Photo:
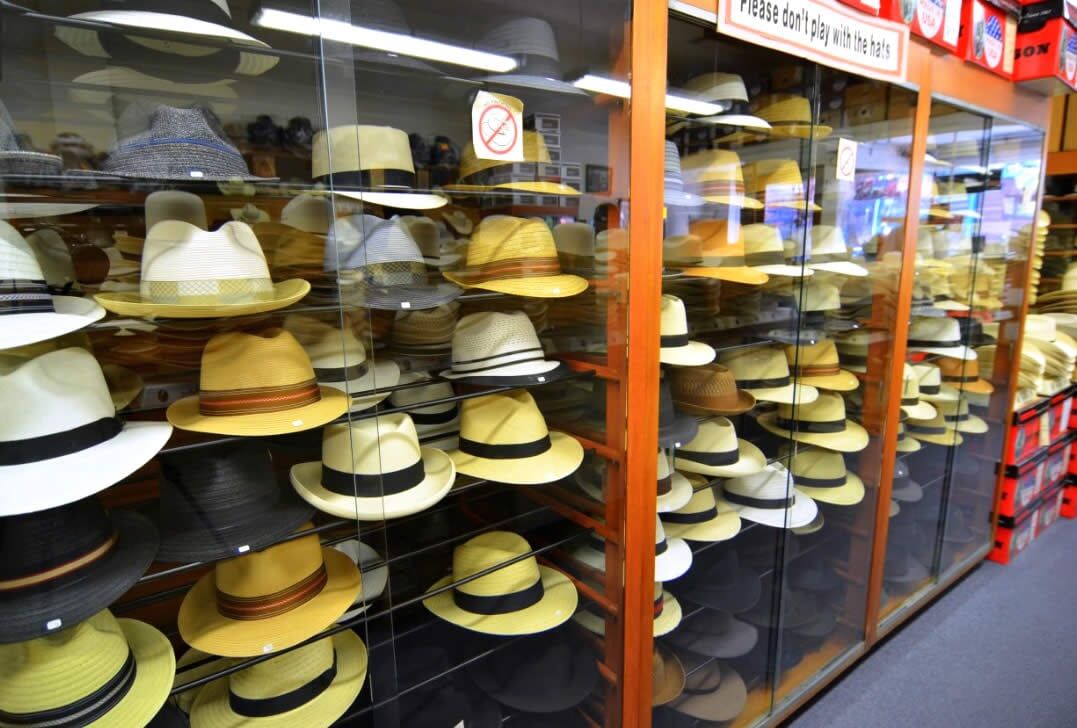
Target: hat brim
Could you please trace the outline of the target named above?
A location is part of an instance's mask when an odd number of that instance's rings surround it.
[[[920,443],[914,438],[904,435],[898,439],[897,446],[897,451],[903,453],[911,453],[918,452],[921,448]]]
[[[698,195],[682,191],[665,189],[663,201],[666,206],[681,207],[702,207],[705,203],[704,198]]]
[[[655,581],[665,582],[674,580],[687,573],[692,564],[692,552],[686,541],[680,538],[666,538],[666,551],[655,556]]]
[[[225,679],[214,681],[201,690],[191,709],[191,724],[210,728],[233,728],[237,726],[254,724],[268,728],[291,728],[295,726],[327,725],[333,723],[346,712],[361,692],[368,670],[368,655],[366,647],[358,635],[348,629],[327,638],[333,641],[336,672],[330,684],[313,698],[292,710],[254,718],[238,714],[231,708],[229,682]]]
[[[817,263],[809,264],[810,268],[818,271],[853,277],[865,277],[869,275],[868,270],[861,266],[850,261],[833,261],[831,262]]]
[[[482,384],[487,379],[497,384],[510,385],[517,384],[524,385],[542,383],[562,378],[570,371],[566,365],[559,361],[540,360],[510,364],[491,370],[483,371],[480,375],[463,372],[455,372],[451,369],[440,372],[438,376],[451,381],[472,382]],[[564,370],[560,376],[547,380],[544,375],[554,372],[560,368]]]
[[[809,267],[787,264],[773,264],[769,265],[755,266],[756,269],[765,273],[770,276],[774,276],[792,278],[806,278],[814,275],[814,271]]]
[[[720,204],[739,208],[756,210],[763,209],[763,203],[756,199],[745,195],[711,195],[702,197],[706,202],[714,204]]]
[[[952,402],[957,401],[960,396],[960,392],[955,388],[945,385],[941,385],[938,394],[931,395],[921,392],[920,399],[928,402]]]
[[[862,501],[865,495],[865,487],[861,478],[854,473],[849,472],[843,485],[835,487],[827,487],[819,488],[815,487],[797,486],[797,489],[816,501],[833,505],[844,506],[856,505]]]
[[[514,279],[492,280],[470,284],[465,282],[459,277],[460,271],[444,271],[444,277],[462,288],[487,290],[510,295],[538,298],[562,298],[574,296],[586,290],[589,284],[585,278],[569,274]]]
[[[593,654],[584,646],[575,646],[571,652],[572,665],[557,665],[558,670],[574,679],[562,681],[556,691],[544,687],[513,684],[511,675],[498,674],[490,660],[480,660],[467,670],[467,676],[485,695],[510,708],[524,712],[545,714],[568,710],[581,703],[595,688],[599,679],[599,675]]]
[[[794,404],[794,398],[796,404],[809,404],[816,401],[819,395],[818,389],[812,386],[790,384],[781,387],[769,388],[753,388],[744,390],[750,393],[758,400],[784,404]]]
[[[136,667],[134,679],[126,695],[109,711],[90,725],[111,725],[122,726],[148,725],[165,704],[172,686],[175,669],[175,655],[167,637],[154,627],[138,620],[120,618],[117,622],[125,637]]]
[[[725,541],[734,538],[741,530],[741,520],[738,514],[730,509],[719,504],[717,516],[705,522],[688,524],[674,523],[667,520],[662,521],[667,538],[679,538],[691,541],[709,543]]]
[[[367,409],[383,401],[393,393],[386,391],[375,394],[363,395],[362,393],[376,388],[383,389],[391,388],[399,384],[400,374],[400,368],[396,361],[382,359],[374,363],[363,376],[344,382],[332,382],[322,381],[321,384],[347,393],[351,399],[350,411],[355,412]]]
[[[66,203],[44,202],[10,202],[0,200],[0,219],[29,219],[45,217],[53,217],[79,213],[97,207],[97,203]],[[0,161],[0,170],[4,169],[4,164]]]
[[[738,438],[738,462],[729,465],[711,466],[680,457],[675,454],[675,467],[683,472],[697,473],[714,477],[730,478],[751,475],[761,472],[766,466],[767,462],[764,454],[757,446],[746,440]]]
[[[765,132],[773,128],[771,124],[760,118],[752,115],[735,114],[721,115],[716,115],[701,117],[693,120],[698,123],[708,123],[723,126],[730,126],[761,130]]]
[[[578,469],[583,460],[584,452],[579,442],[571,436],[561,432],[550,431],[551,446],[546,452],[530,457],[511,459],[490,459],[473,456],[458,450],[448,453],[459,472],[477,478],[503,483],[519,485],[539,485],[557,481],[570,475]]]
[[[710,610],[705,609],[694,614],[683,622],[678,630],[669,637],[670,644],[687,651],[704,656],[720,659],[733,659],[747,654],[757,645],[759,634],[758,628],[744,621],[733,619],[728,630],[719,634],[711,632],[707,629],[708,621],[711,617]]]
[[[82,622],[113,603],[136,583],[153,561],[157,545],[157,534],[149,520],[134,512],[115,511],[110,515],[117,537],[116,545],[100,559],[79,569],[76,580],[67,579],[63,586],[44,591],[32,592],[11,591],[0,595],[0,644],[19,642],[47,635]],[[49,629],[46,624],[56,624],[55,629]]]
[[[105,442],[68,455],[17,465],[0,466],[0,481],[5,486],[0,489],[0,517],[40,511],[71,503],[94,494],[118,482],[143,466],[162,449],[172,434],[172,427],[166,423],[154,422],[126,422],[119,434]]]
[[[690,481],[683,475],[675,471],[670,475],[671,488],[669,492],[659,495],[657,499],[657,510],[659,514],[678,510],[687,504],[693,494],[693,490]]]
[[[457,606],[453,598],[453,589],[448,589],[423,600],[424,606],[437,617],[462,628],[481,633],[504,636],[515,636],[544,632],[565,623],[575,612],[578,602],[578,594],[572,581],[563,573],[547,566],[538,565],[544,595],[539,601],[527,608],[503,614],[485,615],[467,611]],[[430,587],[429,592],[444,588],[453,583],[452,575],[443,578]]]
[[[658,444],[660,448],[681,447],[691,441],[698,432],[698,422],[694,417],[688,414],[674,410],[673,420],[665,427],[659,426],[658,435]]]
[[[918,352],[966,360],[977,360],[977,355],[975,350],[965,346],[956,346],[954,347],[909,347],[910,352]]]
[[[818,513],[818,507],[814,500],[799,488],[793,487],[794,503],[792,508],[761,508],[733,503],[725,500],[723,492],[718,494],[718,499],[726,503],[739,514],[740,518],[764,525],[777,528],[798,528],[811,523]]]
[[[217,607],[215,573],[211,572],[200,578],[183,599],[178,613],[177,622],[181,637],[191,646],[208,654],[229,657],[244,657],[259,656],[294,646],[333,624],[354,602],[360,591],[361,579],[359,570],[348,556],[330,547],[322,547],[322,553],[328,578],[325,586],[313,599],[280,615],[258,620],[234,620],[220,614]]]
[[[713,347],[702,342],[691,341],[680,347],[660,347],[660,363],[683,366],[698,366],[709,363],[714,360],[716,353]]]
[[[720,681],[716,689],[711,693],[689,695],[685,694],[670,703],[669,707],[677,712],[700,720],[720,722],[731,721],[742,712],[747,701],[747,688],[742,678],[729,666],[720,664]]]
[[[799,385],[841,392],[853,391],[859,388],[860,381],[853,372],[842,369],[835,375],[799,377],[794,379]]]
[[[755,407],[756,399],[752,394],[744,390],[736,390],[736,404],[731,407],[717,404],[708,404],[701,399],[691,402],[675,399],[674,404],[684,412],[692,415],[707,416],[717,415],[726,416],[735,416],[749,411]]]
[[[924,401],[920,401],[915,405],[902,405],[901,409],[909,418],[926,420],[933,419],[937,413],[936,409],[930,402]]]
[[[482,80],[493,85],[506,85],[573,95],[588,95],[585,91],[570,83],[555,78],[525,74],[513,74],[509,73],[486,76]]]
[[[397,311],[406,310],[421,310],[430,309],[456,300],[462,293],[460,288],[449,283],[438,283],[429,285],[379,286],[361,283],[342,286],[341,297],[346,303],[369,309]]]
[[[425,510],[440,501],[447,495],[455,480],[455,466],[447,454],[434,448],[422,447],[421,452],[425,476],[422,482],[402,492],[376,497],[356,497],[340,494],[327,489],[321,483],[322,461],[307,462],[294,465],[290,471],[290,480],[298,495],[319,510],[341,518],[371,521],[407,516]]]
[[[710,267],[703,266],[683,269],[681,271],[685,276],[710,278],[749,285],[761,285],[769,281],[769,276],[764,272],[756,268],[750,268],[745,266],[727,267],[714,266]]]
[[[90,299],[67,296],[53,296],[52,300],[55,311],[47,313],[23,313],[4,316],[4,325],[0,331],[0,349],[7,349],[48,340],[79,330],[103,318],[106,310]]]
[[[334,194],[350,199],[361,201],[370,204],[399,209],[426,210],[437,209],[450,203],[448,198],[438,194],[414,192],[394,192],[347,190],[333,189]]]
[[[978,416],[970,414],[967,419],[958,422],[956,428],[958,432],[969,434],[983,434],[987,432],[989,428],[986,422]]]
[[[772,433],[784,437],[790,437],[797,441],[840,452],[860,452],[867,446],[869,439],[868,433],[860,424],[848,419],[845,420],[845,428],[844,432],[828,433],[815,433],[798,431],[794,432],[781,427],[776,424],[777,412],[771,412],[759,416],[756,421],[763,427]]]
[[[918,441],[941,446],[951,447],[963,444],[964,440],[962,436],[955,429],[947,429],[946,433],[938,434],[930,434],[918,433],[911,431],[907,431],[907,434]]]
[[[257,436],[280,435],[303,431],[324,425],[345,414],[350,406],[350,399],[344,392],[329,386],[319,386],[321,398],[317,402],[301,407],[278,412],[220,416],[209,416],[201,414],[199,407],[199,395],[193,395],[174,402],[166,411],[166,417],[173,426],[183,430],[215,434],[245,436]]]
[[[309,281],[298,279],[293,279],[274,284],[273,299],[240,304],[194,305],[157,303],[144,299],[140,293],[115,291],[98,293],[94,298],[104,309],[122,316],[156,317],[169,318],[214,318],[239,316],[278,310],[297,302],[309,293],[311,287]]]
[[[904,481],[901,485],[893,489],[891,495],[892,499],[896,502],[916,503],[922,500],[923,496],[923,489],[921,485],[910,478]]]
[[[663,591],[663,612],[652,620],[652,637],[662,637],[674,631],[679,625],[683,616],[683,610],[678,600],[667,591]],[[605,636],[605,617],[597,614],[587,609],[579,609],[573,616],[573,621],[594,634],[601,636]]]
[[[351,608],[339,618],[338,622],[345,622],[365,612],[371,604],[383,594],[388,583],[389,569],[384,559],[373,548],[362,542],[354,539],[333,545],[333,548],[349,556],[359,569],[361,574],[361,587],[360,592]]]
[[[685,667],[677,657],[660,643],[655,643],[655,649],[664,665],[661,682],[653,682],[652,687],[652,706],[659,706],[667,704],[682,694],[686,679]]]

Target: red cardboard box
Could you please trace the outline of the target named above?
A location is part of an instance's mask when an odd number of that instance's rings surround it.
[[[998,563],[1005,564],[1026,548],[1035,538],[1038,521],[1036,508],[1027,510],[1017,517],[1000,517],[995,532],[994,546],[987,558]]]
[[[1019,466],[1009,466],[1005,467],[1003,482],[998,501],[998,515],[1012,517],[1032,504],[1043,489],[1047,452],[1043,450]]]
[[[1048,413],[1049,423],[1049,436],[1052,442],[1056,442],[1069,433],[1070,427],[1069,423],[1072,414],[1073,394],[1073,386],[1051,397],[1050,409]],[[1075,48],[1077,48],[1077,34],[1070,29],[1070,34],[1074,41]],[[1075,55],[1075,67],[1077,67],[1077,55]]]
[[[1008,440],[1005,450],[1005,466],[1012,466],[1025,462],[1041,448],[1049,444],[1050,438],[1043,435],[1047,430],[1047,412],[1050,407],[1050,400],[1043,399],[1014,413],[1012,426],[1009,431]]]
[[[1019,24],[1015,51],[1014,80],[1048,94],[1061,94],[1077,88],[1077,34],[1067,17],[1067,12],[1071,10],[1071,4],[1066,0],[1045,0],[1026,5]]]
[[[1077,484],[1068,481],[1063,489],[1064,494],[1060,510],[1060,515],[1070,519],[1077,518]]]
[[[860,11],[866,14],[876,16],[880,15],[880,0],[839,0],[839,1]]]
[[[1046,490],[1061,484],[1068,474],[1071,454],[1071,440],[1068,436],[1050,446],[1044,467],[1042,488]]]
[[[958,53],[962,16],[962,0],[883,0],[881,15],[888,19],[907,24],[913,33],[954,53]]]
[[[1013,79],[1017,24],[1016,17],[984,0],[967,0],[964,7],[960,45],[958,54],[967,61],[1009,80]]]

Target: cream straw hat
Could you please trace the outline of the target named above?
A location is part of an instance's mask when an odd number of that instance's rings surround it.
[[[750,393],[758,400],[789,404],[793,402],[795,397],[797,402],[803,404],[815,401],[819,395],[819,390],[812,386],[804,385],[794,385],[783,349],[770,346],[746,347],[723,351],[719,358],[720,363],[729,368],[733,373],[739,387]]]
[[[935,416],[936,409],[929,401],[921,401],[920,392],[920,378],[912,365],[904,363],[901,399],[901,409],[907,417],[919,419],[930,419]]]
[[[843,396],[834,392],[821,392],[817,400],[810,403],[780,404],[777,411],[760,415],[756,422],[769,431],[783,437],[790,437],[796,441],[842,452],[858,452],[868,445],[868,433],[860,424],[847,419]]]
[[[815,225],[810,228],[811,252],[809,264],[812,269],[848,276],[863,277],[868,276],[868,271],[862,266],[850,261],[844,233],[841,227],[826,225]]]
[[[795,380],[799,385],[837,391],[851,391],[859,388],[859,381],[853,373],[840,368],[840,362],[835,342],[829,339],[822,339],[813,343],[801,342],[785,345],[786,359]]]
[[[815,273],[812,268],[799,264],[790,264],[786,262],[785,247],[780,231],[776,226],[762,223],[753,223],[743,227],[745,251],[745,262],[755,270],[771,276],[779,276],[789,278],[807,278]]]
[[[675,466],[685,472],[699,473],[714,477],[733,477],[746,475],[758,472],[766,466],[766,459],[762,452],[752,443],[742,439],[738,439],[732,422],[724,417],[712,417],[702,422],[695,438],[675,451]]]
[[[688,332],[687,315],[683,301],[675,296],[666,294],[662,296],[660,319],[660,361],[665,364],[671,364],[683,366],[695,366],[710,363],[715,357],[715,350],[710,346],[701,342],[689,340]]]
[[[794,484],[798,490],[818,502],[844,506],[855,505],[863,500],[865,493],[864,482],[854,473],[848,472],[843,454],[819,448],[797,449],[790,461],[790,470]]]
[[[290,317],[284,321],[285,329],[291,332],[300,341],[308,355],[319,385],[331,387],[347,394],[350,398],[352,412],[365,410],[385,400],[391,391],[381,391],[375,394],[363,394],[373,389],[390,390],[398,384],[400,379],[400,366],[391,359],[380,357],[376,360],[368,359],[366,348],[351,329],[340,329],[317,320],[296,320],[297,317]]]
[[[818,513],[818,507],[812,498],[794,486],[785,467],[779,463],[775,463],[752,475],[729,479],[723,483],[719,499],[725,502],[744,519],[776,528],[797,528],[811,523]]]
[[[914,317],[908,331],[908,347],[910,351],[927,353],[964,359],[977,359],[976,352],[964,344],[959,324],[955,319],[947,317]]]
[[[694,490],[691,498],[682,508],[661,515],[663,526],[668,537],[681,538],[696,542],[716,542],[731,539],[738,534],[741,528],[740,516],[727,504],[718,502],[711,487],[707,483],[706,478],[696,475],[690,475],[689,479]]]

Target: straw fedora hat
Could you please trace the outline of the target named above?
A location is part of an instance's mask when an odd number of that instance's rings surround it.
[[[51,290],[68,292],[79,290],[80,286],[77,280],[71,252],[63,238],[55,228],[40,228],[27,236],[25,239],[38,263],[43,273],[45,282]]]
[[[30,245],[14,227],[0,220],[0,278],[5,280],[3,297],[0,301],[0,314],[4,315],[5,325],[0,332],[0,349],[7,349],[46,340],[81,329],[105,316],[105,310],[91,300],[70,296],[52,295],[46,282],[46,277]]]
[[[390,407],[406,409],[416,427],[417,434],[422,442],[435,436],[458,433],[460,428],[459,413],[459,404],[455,401],[442,401],[456,397],[451,383],[435,380],[427,373],[409,372],[401,375],[400,384],[412,385],[394,390],[389,399]],[[437,445],[440,449],[456,449],[457,443],[449,447]],[[430,402],[437,402],[428,406],[422,406]]]
[[[745,259],[745,241],[742,228],[737,220],[704,219],[694,221],[690,224],[688,236],[668,239],[663,243],[666,261],[671,267],[680,268],[685,275],[696,277],[704,277],[751,285],[764,284],[768,278],[766,273],[747,266]]]
[[[867,277],[868,271],[862,266],[850,261],[843,228],[827,225],[813,225],[810,230],[811,253],[809,266],[814,270],[835,273],[841,275],[859,277]]]
[[[532,634],[546,631],[566,622],[576,609],[578,601],[576,588],[566,575],[555,569],[539,564],[529,543],[517,534],[501,531],[490,531],[474,537],[454,548],[451,574],[438,581],[426,591],[431,595],[422,602],[430,612],[450,623],[476,632],[506,636]]]
[[[690,569],[692,562],[692,552],[685,540],[681,538],[667,538],[660,518],[656,515],[655,558],[655,580],[663,582],[676,579],[684,575]]]
[[[590,224],[577,222],[555,224],[552,232],[562,270],[580,274],[585,276],[594,275],[596,259],[596,238],[594,229]]]
[[[700,720],[715,722],[724,722],[733,720],[743,711],[747,701],[747,688],[741,676],[731,667],[717,661],[709,661],[687,677],[683,694],[669,704],[669,708],[678,713]]]
[[[732,371],[738,386],[754,396],[757,400],[787,404],[795,401],[801,404],[813,402],[819,397],[819,391],[813,386],[793,383],[786,357],[782,349],[771,346],[732,348],[722,351],[719,357],[720,363]]]
[[[709,363],[714,359],[716,353],[713,347],[701,342],[689,340],[687,315],[683,301],[675,296],[664,294],[661,301],[660,324],[660,361],[664,364],[670,364],[684,366],[696,366]]]
[[[701,206],[705,203],[703,197],[692,192],[685,192],[683,175],[678,148],[674,142],[666,140],[664,148],[664,204],[667,206],[692,208]]]
[[[498,24],[485,33],[478,47],[516,59],[517,65],[511,72],[486,76],[482,80],[490,84],[511,86],[572,95],[580,95],[586,93],[570,83],[563,80],[559,60],[558,48],[553,27],[547,20],[535,17],[518,17]]]
[[[674,367],[669,370],[673,401],[680,409],[689,414],[706,416],[715,415],[724,415],[729,416],[741,414],[750,410],[756,405],[756,399],[752,394],[738,388],[736,380],[731,370],[721,364],[713,363],[696,367]]]
[[[20,414],[0,420],[0,478],[6,487],[0,490],[0,516],[43,510],[70,503],[107,488],[144,466],[165,444],[173,431],[169,424],[156,422],[124,422],[118,418],[102,369],[92,354],[82,348],[72,347],[44,353],[0,376],[0,405]]]
[[[0,100],[0,174],[6,175],[49,176],[59,176],[63,174],[63,161],[61,156],[24,149],[12,119],[5,105]],[[55,211],[43,207],[40,212],[49,213]],[[49,203],[41,203],[50,207],[54,206]],[[17,209],[23,205],[15,203]],[[17,218],[22,215],[10,215]]]
[[[752,474],[761,471],[766,466],[766,456],[752,443],[738,438],[732,422],[724,417],[711,417],[701,423],[696,437],[675,451],[675,466],[682,471],[726,478]]]
[[[659,514],[681,509],[691,499],[693,491],[691,484],[686,476],[674,470],[670,457],[665,451],[659,450],[657,457],[657,510]]]
[[[444,272],[447,279],[465,288],[478,288],[513,295],[543,298],[559,298],[577,295],[588,288],[587,280],[576,275],[562,274],[555,242],[550,229],[543,221],[494,214],[483,219],[473,233],[467,252],[466,266],[461,270]]]
[[[390,351],[407,359],[442,360],[451,356],[452,338],[459,315],[460,306],[457,301],[430,309],[397,312],[393,324],[388,345]]]
[[[908,417],[918,419],[930,419],[935,416],[936,409],[930,402],[921,400],[920,383],[920,376],[911,364],[905,363],[903,369],[903,374],[901,400],[901,410]]]
[[[575,438],[564,433],[549,431],[543,417],[530,393],[525,390],[515,390],[463,400],[461,408],[460,448],[449,454],[459,472],[477,478],[519,485],[535,485],[549,483],[571,475],[583,461],[583,448]]]
[[[779,436],[790,437],[796,441],[842,452],[858,452],[868,445],[868,434],[861,424],[846,419],[844,398],[836,392],[819,392],[818,399],[809,403],[799,402],[794,405],[780,404],[777,411],[761,415],[757,420],[762,427]]]
[[[772,159],[746,164],[743,171],[749,194],[762,198],[765,207],[788,208],[803,211],[818,212],[823,209],[807,198],[799,164],[793,160]]]
[[[460,182],[443,186],[444,191],[461,193],[487,193],[497,191],[513,191],[562,196],[580,196],[580,190],[561,182],[538,177],[538,168],[552,163],[551,158],[543,136],[538,131],[524,130],[522,136],[523,163],[529,163],[534,172],[501,174],[499,168],[514,165],[512,161],[484,159],[478,157],[471,142],[467,143],[462,151],[460,161]]]
[[[489,312],[474,313],[463,317],[456,323],[452,343],[452,368],[440,373],[443,378],[473,384],[503,385],[507,386],[541,384],[561,379],[570,372],[567,366],[556,360],[547,360],[540,340],[528,315],[521,310],[507,313]]]
[[[814,500],[794,486],[785,467],[779,463],[774,463],[753,474],[724,481],[718,499],[726,503],[744,519],[776,528],[794,528],[807,525],[817,516],[818,508]]]
[[[144,229],[149,232],[157,223],[169,220],[186,222],[200,229],[209,229],[209,223],[204,202],[199,195],[180,190],[159,190],[148,194],[143,203]],[[113,238],[116,246],[125,257],[136,259],[141,257],[144,245],[144,238],[130,235],[123,230],[114,234]]]
[[[191,725],[215,728],[244,725],[284,728],[288,726],[329,726],[342,716],[357,698],[366,680],[368,665],[367,649],[357,634],[347,630],[232,673],[207,685],[200,691],[191,708]]]
[[[453,209],[444,209],[439,212],[441,219],[458,235],[468,237],[473,231],[473,223],[466,210],[461,208],[455,208]]]
[[[921,399],[932,403],[946,400],[956,400],[959,394],[958,390],[949,386],[943,386],[941,371],[935,362],[912,365],[912,369],[919,380],[918,386]]]
[[[964,344],[959,325],[955,319],[948,317],[914,317],[908,331],[908,346],[910,351],[919,352],[968,360],[973,360],[977,358],[976,352]]]
[[[297,302],[311,290],[306,280],[294,279],[274,284],[271,280],[264,253],[253,230],[243,222],[227,222],[216,231],[208,231],[180,221],[162,221],[149,230],[143,250],[140,289],[138,293],[118,292],[100,292],[95,298],[108,310],[124,316],[152,316],[186,318],[201,318],[245,315],[276,310]]]
[[[906,429],[904,422],[899,422],[897,435],[898,439],[897,444],[897,451],[901,453],[910,453],[917,452],[921,449],[921,445],[919,441],[909,436]]]
[[[422,254],[424,262],[429,270],[436,271],[455,266],[463,257],[455,252],[456,244],[455,238],[447,233],[443,223],[436,222],[427,216],[405,215],[400,217],[400,221],[404,224]]]
[[[118,620],[107,610],[102,610],[81,623],[56,634],[19,643],[0,645],[0,714],[9,725],[62,725],[135,726],[148,725],[167,699],[175,670],[175,657],[167,638],[153,626],[131,619]]]
[[[678,697],[683,693],[686,678],[685,669],[682,663],[669,649],[659,642],[655,642],[652,660],[652,706],[659,706],[667,704]]]
[[[859,476],[847,470],[844,458],[841,453],[815,448],[797,450],[790,460],[789,470],[792,475],[793,483],[799,491],[818,502],[844,506],[855,505],[863,500],[865,493],[864,483]]]
[[[350,397],[350,411],[355,412],[367,409],[385,400],[400,380],[400,368],[396,362],[383,356],[375,360],[368,359],[366,348],[351,329],[340,329],[319,321],[309,327],[286,319],[285,326],[302,344],[309,358],[319,385],[332,388],[345,393]],[[289,329],[289,323],[305,330]],[[371,394],[363,394],[376,389],[381,391]]]
[[[370,204],[402,209],[429,210],[445,206],[449,200],[443,195],[417,191],[415,168],[407,133],[402,130],[387,126],[361,125],[342,125],[315,133],[312,144],[312,177],[316,181],[332,185],[334,194]]]
[[[720,114],[697,118],[696,122],[712,124],[722,127],[730,127],[729,131],[734,132],[739,128],[745,128],[756,131],[765,131],[771,128],[770,124],[749,112],[749,99],[746,86],[741,76],[728,73],[712,72],[691,78],[683,88],[703,100],[718,104],[724,108]]]
[[[711,488],[702,476],[691,474],[688,478],[693,489],[692,498],[681,508],[661,515],[663,527],[668,537],[678,538],[698,542],[717,542],[731,539],[739,533],[741,526],[740,516],[730,507],[717,501]]]
[[[208,654],[230,657],[246,657],[267,654],[296,645],[334,623],[354,602],[360,590],[361,576],[355,564],[347,555],[328,547],[322,547],[317,534],[310,534],[257,551],[216,563],[213,571],[200,578],[182,600],[177,620],[180,636],[191,646]],[[311,524],[303,524],[301,531],[311,528]]]
[[[690,191],[698,193],[707,203],[728,205],[732,207],[751,209],[762,209],[763,205],[759,200],[747,195],[740,160],[735,151],[712,149],[688,154],[681,163],[686,185]]]
[[[947,425],[954,428],[959,432],[969,434],[985,434],[989,428],[987,423],[980,417],[970,413],[968,399],[963,396],[957,400],[938,403],[938,409]]]
[[[759,117],[771,124],[771,135],[777,137],[788,137],[819,140],[828,136],[833,132],[832,127],[812,122],[811,104],[808,99],[802,96],[787,94],[769,94],[756,99],[753,105]]]
[[[447,495],[455,479],[455,466],[445,453],[434,448],[420,447],[414,423],[406,413],[394,413],[347,423],[330,425],[323,430],[322,460],[297,464],[291,468],[291,482],[301,497],[318,509],[341,518],[356,518],[360,520],[377,520],[400,517],[421,511],[435,504]]]
[[[270,435],[296,432],[324,425],[348,411],[349,397],[334,387],[318,385],[315,372],[306,353],[292,334],[280,329],[273,329],[257,335],[234,332],[219,334],[208,341],[202,356],[199,394],[178,400],[167,408],[167,419],[177,428],[199,432],[232,435]]]
[[[683,614],[683,610],[679,602],[674,595],[665,590],[661,582],[655,582],[654,591],[652,631],[653,637],[661,637],[674,631],[680,624]],[[605,636],[606,615],[597,605],[586,603],[580,605],[573,617],[573,621],[596,635]]]
[[[729,612],[717,609],[709,608],[700,610],[683,620],[679,628],[668,637],[668,642],[678,649],[711,658],[728,659],[739,657],[749,653],[758,643],[759,629],[753,625],[736,618]]]
[[[941,408],[945,405],[956,404],[951,402],[936,401],[937,411],[934,417],[921,420],[910,418],[905,421],[905,431],[911,437],[919,441],[942,446],[956,446],[963,444],[963,437],[958,432],[955,427],[956,422],[948,422]]]
[[[780,231],[776,226],[763,223],[753,223],[743,227],[745,254],[745,262],[753,269],[771,276],[779,276],[787,278],[806,278],[814,275],[814,270],[801,264],[791,264],[786,261],[785,244],[782,239]]]
[[[304,192],[294,197],[285,204],[280,213],[280,223],[284,225],[301,231],[319,235],[326,235],[341,208],[350,214],[361,211],[361,207],[341,200],[332,200],[321,195]]]
[[[828,339],[821,339],[813,343],[801,342],[785,345],[785,354],[792,376],[798,385],[837,391],[851,391],[859,388],[859,381],[853,373],[840,368],[840,361],[835,341]]]

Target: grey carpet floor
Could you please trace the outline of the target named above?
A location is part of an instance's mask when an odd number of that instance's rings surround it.
[[[792,728],[1066,728],[1077,726],[1077,578],[1077,523],[1062,519],[1007,566],[986,562],[898,631],[787,724]]]

